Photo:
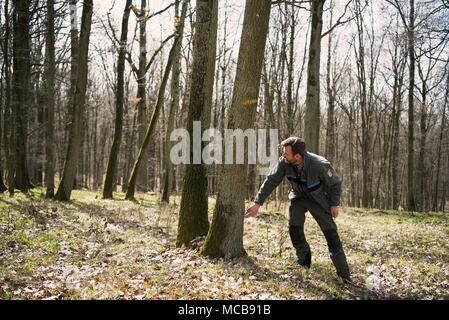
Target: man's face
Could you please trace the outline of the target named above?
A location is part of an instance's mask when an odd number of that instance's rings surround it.
[[[302,163],[302,158],[300,154],[293,155],[291,146],[285,146],[284,148],[283,146],[283,151],[282,155],[287,162],[294,165],[298,165]]]

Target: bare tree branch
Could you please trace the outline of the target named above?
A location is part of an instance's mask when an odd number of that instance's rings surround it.
[[[343,25],[353,20],[354,18],[353,16],[347,19],[342,21],[342,20],[346,14],[347,10],[349,6],[352,2],[352,0],[349,0],[349,2],[347,2],[345,6],[344,11],[341,16],[337,19],[336,23],[328,30],[326,32],[322,33],[321,38],[323,38],[333,31],[334,29],[340,25]]]

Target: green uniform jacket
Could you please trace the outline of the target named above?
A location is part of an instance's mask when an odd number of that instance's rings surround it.
[[[342,179],[336,172],[328,160],[320,156],[307,151],[304,157],[303,169],[298,177],[296,166],[289,163],[281,156],[276,166],[272,168],[259,190],[254,202],[262,205],[271,192],[281,183],[284,177],[287,177],[292,187],[289,193],[289,199],[291,200],[303,197],[310,198],[318,203],[326,212],[330,212],[330,206],[336,206],[340,205],[341,189]]]

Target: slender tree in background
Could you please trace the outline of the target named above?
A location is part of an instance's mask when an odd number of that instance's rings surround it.
[[[173,61],[176,46],[178,41],[180,41],[182,36],[181,33],[177,32],[175,38],[173,45],[170,51],[160,87],[155,108],[152,115],[147,127],[146,133],[143,141],[138,153],[137,159],[134,163],[128,183],[126,195],[126,199],[130,200],[134,200],[135,189],[138,173],[138,169],[142,164],[142,163],[145,158],[144,154],[147,152],[148,145],[152,134],[156,125],[160,110],[163,104],[166,85],[168,81],[169,76]],[[183,4],[181,16],[181,21],[184,21],[187,9],[187,2],[184,2]],[[182,25],[181,23],[180,29]]]
[[[77,6],[78,0],[69,0],[70,27],[70,84],[67,102],[67,106],[68,114],[72,115],[73,111],[72,109],[74,104],[73,100],[75,96],[76,92],[76,85],[78,70],[77,66],[78,62],[79,50],[79,40],[78,17],[78,11]],[[68,120],[65,127],[65,146],[70,135],[70,123]],[[74,188],[77,184],[77,176],[75,173]],[[78,172],[79,163],[76,169]]]
[[[137,17],[139,25],[139,64],[137,76],[137,83],[138,87],[137,92],[137,97],[138,101],[137,105],[138,141],[138,145],[142,145],[145,135],[145,130],[147,122],[146,83],[147,46],[147,34],[146,30],[147,22],[147,0],[141,0],[141,7]],[[137,186],[140,191],[148,191],[148,151],[142,155],[144,160],[140,161],[142,165],[138,168]]]
[[[443,138],[446,127],[446,112],[449,107],[449,70],[446,70],[446,85],[442,114],[441,124],[439,136],[438,140],[437,159],[436,178],[434,187],[434,191],[432,203],[432,210],[437,212],[438,208],[438,196],[439,194],[441,165],[442,157],[442,150]],[[443,211],[443,207],[439,209]]]
[[[2,157],[3,141],[3,131],[2,127],[3,117],[3,104],[0,103],[0,193],[4,193],[7,189],[6,185],[4,184],[3,175],[3,162],[1,161]],[[3,83],[1,83],[0,88],[1,92],[2,91],[0,94],[0,101],[3,100],[3,95],[2,97],[3,91]],[[4,68],[2,68],[2,72],[1,77],[3,77]]]
[[[171,90],[171,99],[169,107],[169,115],[167,123],[167,128],[165,136],[164,154],[165,168],[162,191],[161,201],[169,203],[169,198],[173,185],[173,166],[170,160],[169,155],[172,144],[170,140],[170,135],[174,128],[176,114],[179,107],[179,95],[181,64],[181,60],[182,38],[177,44],[174,55],[174,59],[172,68],[171,85],[170,92]],[[175,29],[180,25],[179,33],[183,36],[183,31],[184,21],[180,21],[179,12],[179,8],[180,0],[176,0],[175,9]]]
[[[92,0],[85,0],[83,7],[80,38],[79,41],[79,51],[77,64],[78,68],[75,94],[73,98],[72,115],[72,120],[70,130],[69,142],[61,181],[54,199],[62,201],[69,201],[74,183],[78,160],[80,155],[82,126],[82,122],[85,106],[88,68],[88,54],[89,42],[92,20],[93,5]]]
[[[123,117],[124,93],[124,83],[125,61],[126,48],[128,33],[128,23],[132,4],[132,0],[126,0],[125,8],[123,14],[120,41],[118,44],[117,77],[117,82],[115,95],[116,99],[115,104],[116,110],[114,134],[113,141],[107,166],[106,175],[103,190],[103,198],[108,198],[112,199],[114,185],[117,173],[117,165],[122,137]]]
[[[373,124],[373,103],[372,99],[374,80],[373,70],[377,65],[373,51],[374,39],[374,35],[371,35],[369,43],[365,44],[366,23],[363,14],[363,9],[360,1],[355,1],[355,11],[357,30],[357,39],[354,45],[354,49],[357,63],[357,75],[358,97],[361,116],[361,137],[360,142],[361,146],[362,168],[362,206],[367,207],[372,207],[372,163],[371,158],[373,138],[373,132],[372,128]],[[370,64],[367,68],[366,61],[370,57]]]
[[[311,2],[311,30],[309,48],[309,55],[307,77],[306,109],[305,120],[305,142],[306,140],[308,150],[315,153],[319,153],[319,141],[320,119],[320,65],[321,43],[323,7],[325,0],[315,0]]]
[[[407,57],[405,46],[401,45],[402,40],[398,30],[396,29],[393,42],[394,52],[392,59],[392,67],[394,80],[393,87],[393,126],[392,149],[391,162],[392,198],[392,206],[395,210],[399,207],[400,201],[399,193],[400,177],[399,175],[400,163],[400,119],[402,111],[402,93],[404,82],[404,76]]]
[[[54,0],[47,0],[46,4],[47,6],[46,35],[46,104],[46,162],[45,166],[46,188],[46,196],[50,198],[54,197],[54,181],[55,175],[54,171],[55,163],[54,127],[55,99],[55,27],[54,29],[55,21]]]
[[[336,82],[333,78],[331,82],[331,76],[332,46],[333,34],[331,31],[328,36],[328,47],[326,67],[326,88],[328,101],[327,120],[326,133],[325,156],[329,161],[333,162],[335,155],[335,118]],[[333,15],[335,3],[331,0],[330,14],[329,21],[329,25],[332,26],[333,20]]]
[[[194,142],[193,125],[193,121],[201,121],[201,132],[209,126],[210,118],[210,109],[212,98],[213,78],[215,71],[215,63],[210,63],[210,58],[215,62],[215,52],[216,46],[211,44],[216,41],[216,30],[212,30],[218,26],[213,21],[214,12],[218,4],[217,0],[197,0],[196,9],[195,34],[193,42],[193,56],[190,95],[190,102],[188,112],[187,129],[191,138],[189,159],[194,163],[188,164],[184,175],[178,225],[177,246],[190,245],[190,241],[196,237],[202,235],[206,235],[209,228],[208,213],[207,171],[205,165],[202,163],[195,164],[194,154],[194,146],[198,142]]]
[[[268,30],[271,7],[271,0],[246,0],[242,33],[231,107],[229,111],[228,128],[245,130],[254,126],[260,85],[261,73]],[[209,257],[223,257],[227,258],[238,257],[246,254],[243,245],[243,218],[245,194],[246,164],[235,164],[231,165],[222,165],[219,181],[219,189],[212,224],[201,252]]]
[[[411,211],[416,210],[415,197],[415,176],[414,145],[414,97],[415,75],[415,26],[414,28],[415,20],[415,5],[414,0],[410,0],[409,17],[409,21],[407,33],[408,39],[409,65],[409,76],[408,99],[408,151],[407,174],[407,209]]]
[[[71,25],[70,28],[71,53],[70,86],[68,108],[70,112],[73,105],[73,100],[72,100],[75,95],[77,72],[78,55],[79,47],[79,37],[77,9],[77,4],[78,0],[69,0],[70,18]]]

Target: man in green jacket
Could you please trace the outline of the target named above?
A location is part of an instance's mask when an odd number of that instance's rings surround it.
[[[326,239],[332,261],[340,278],[346,283],[352,283],[346,257],[333,218],[337,218],[339,211],[342,181],[327,159],[307,151],[305,143],[300,137],[290,137],[282,142],[283,153],[276,166],[272,168],[259,190],[253,205],[245,211],[245,217],[251,217],[256,216],[260,207],[269,195],[282,181],[285,176],[290,181],[292,188],[289,194],[290,205],[289,210],[289,234],[297,255],[299,264],[307,268],[311,267],[311,251],[304,234],[305,213],[309,211],[318,224]]]

